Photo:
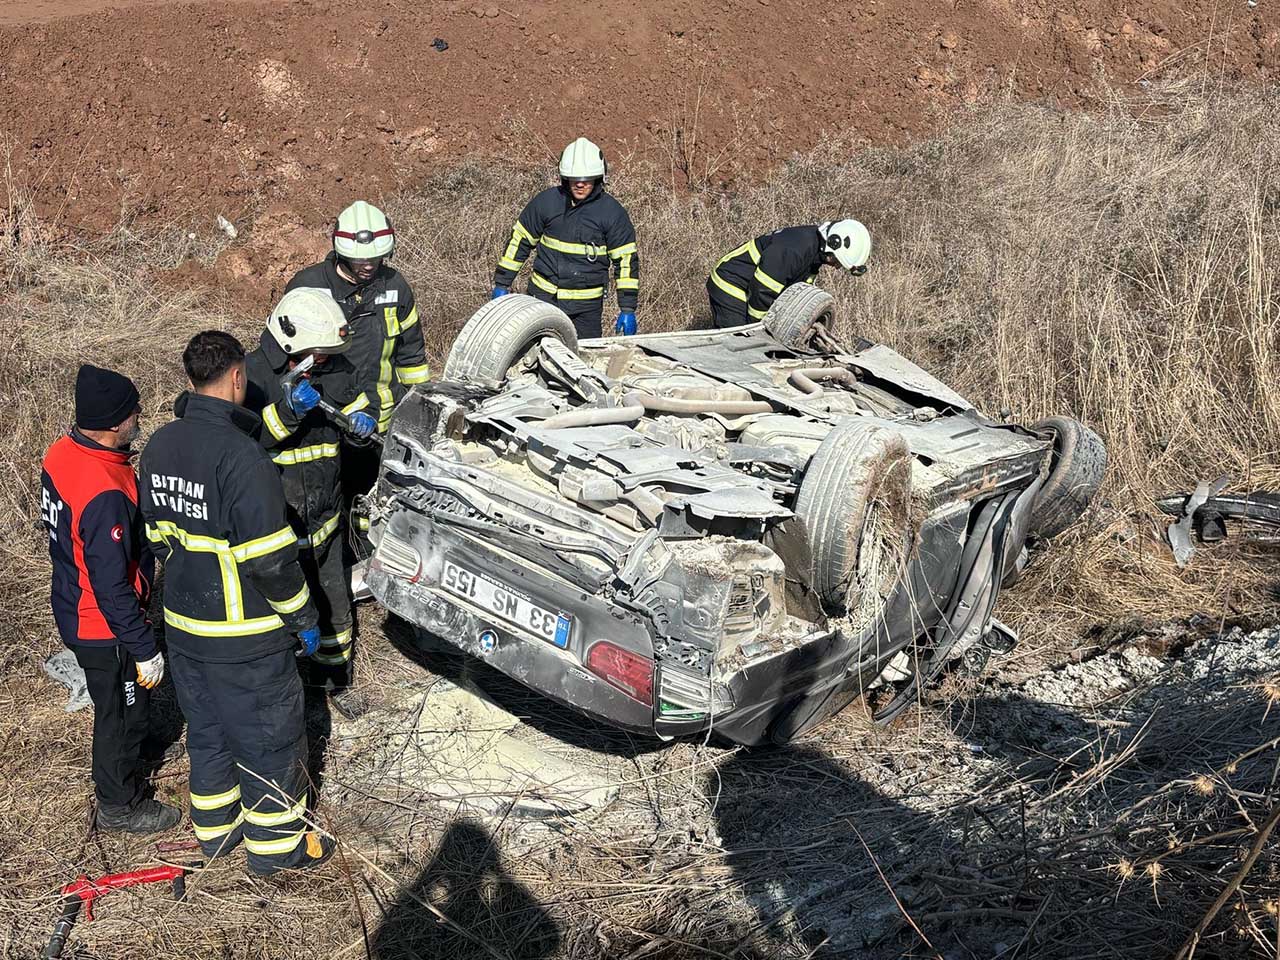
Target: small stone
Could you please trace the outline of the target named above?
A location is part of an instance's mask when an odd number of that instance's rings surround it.
[[[538,55],[543,56],[547,55],[549,52],[549,48],[544,45],[538,45],[535,49],[535,51]]]
[[[227,108],[223,107],[219,113],[218,118],[220,122],[225,123],[229,120],[229,112]]]
[[[953,32],[948,31],[941,36],[939,40],[939,44],[942,49],[951,50],[957,47],[960,40],[959,36]]]
[[[483,14],[484,18],[493,19],[498,18],[500,14],[499,8],[495,6],[489,6],[484,9]]]

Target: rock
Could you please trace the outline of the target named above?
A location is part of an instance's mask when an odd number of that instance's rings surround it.
[[[939,40],[939,45],[942,49],[949,50],[955,49],[958,45],[960,41],[959,36],[953,32],[950,31],[943,33]]]
[[[500,13],[500,9],[496,6],[489,6],[484,9],[483,14],[484,18],[495,19],[499,17]]]

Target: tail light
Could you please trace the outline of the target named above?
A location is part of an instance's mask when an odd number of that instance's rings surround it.
[[[588,670],[633,699],[647,706],[653,706],[653,683],[654,665],[653,661],[621,648],[607,641],[598,641],[588,652],[586,665]]]

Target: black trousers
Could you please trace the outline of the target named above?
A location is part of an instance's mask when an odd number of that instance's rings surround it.
[[[244,841],[250,869],[261,875],[303,863],[317,840],[308,838],[303,816],[309,802],[306,766],[307,754],[302,685],[293,651],[284,650],[244,663],[207,663],[171,652],[171,669],[178,699],[188,723],[187,745],[190,762],[190,813],[196,835],[207,858],[223,857]]]
[[[371,555],[372,547],[368,538],[368,518],[362,514],[357,517],[352,510],[356,498],[368,493],[374,486],[377,480],[382,447],[375,443],[356,444],[343,442],[341,452],[340,480],[346,533],[345,561],[348,566]]]
[[[603,297],[587,301],[579,301],[560,299],[530,284],[528,293],[540,300],[556,305],[567,314],[573,323],[579,339],[588,339],[602,336]]]
[[[310,674],[313,681],[319,683],[330,680],[338,687],[349,685],[352,679],[353,622],[349,574],[344,566],[341,538],[331,537],[317,548],[302,548],[299,552],[299,560],[319,615],[320,648],[311,659]]]
[[[710,304],[713,326],[720,329],[744,325],[750,322],[747,313],[747,303],[731,299],[724,294],[708,279],[706,287]]]
[[[99,805],[120,809],[131,807],[141,799],[146,785],[146,769],[141,757],[141,748],[148,731],[150,708],[150,691],[138,684],[135,660],[127,649],[114,642],[104,642],[94,647],[77,645],[70,647],[86,676],[88,690],[94,709],[92,756],[92,776]]]

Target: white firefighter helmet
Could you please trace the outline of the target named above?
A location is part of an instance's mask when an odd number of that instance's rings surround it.
[[[333,246],[338,255],[349,260],[369,260],[391,256],[395,242],[395,233],[387,216],[378,208],[360,199],[353,203],[341,212],[333,228]]]
[[[349,328],[344,313],[327,288],[299,287],[285,293],[273,310],[267,322],[267,329],[285,353],[291,355],[314,352],[334,354],[346,351],[350,347]]]
[[[564,180],[585,180],[605,177],[606,165],[603,152],[596,144],[584,137],[579,137],[565,148],[560,158],[559,173]]]
[[[864,273],[871,250],[871,238],[867,229],[860,221],[853,219],[844,219],[833,222],[829,221],[819,225],[818,230],[824,241],[824,252],[832,254],[841,267],[856,274]]]

